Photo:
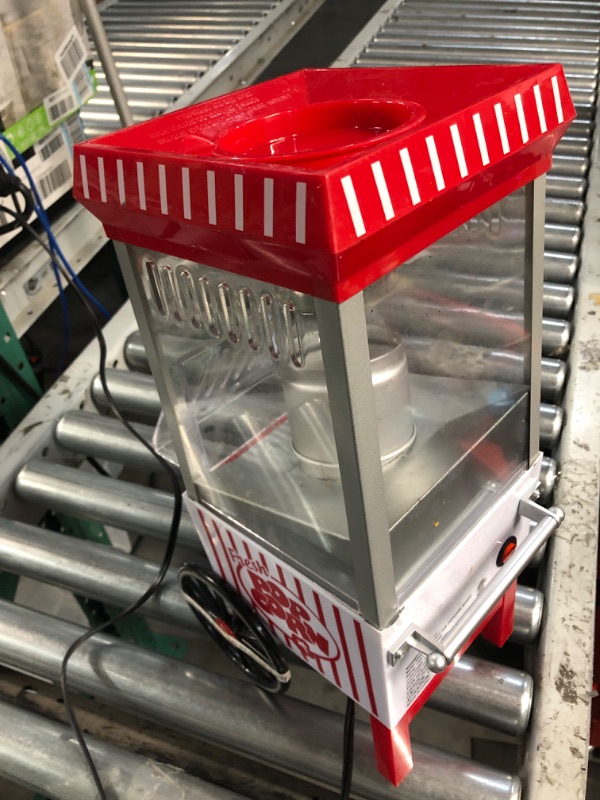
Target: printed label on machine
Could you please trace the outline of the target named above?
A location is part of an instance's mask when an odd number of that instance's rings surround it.
[[[377,632],[357,615],[352,613],[344,606],[336,604],[330,596],[307,581],[304,577],[244,536],[232,525],[227,525],[218,517],[187,499],[190,510],[213,569],[249,601],[269,623],[274,632],[286,645],[378,719],[386,704],[385,695],[377,679],[377,662],[380,658],[381,646],[376,640]]]

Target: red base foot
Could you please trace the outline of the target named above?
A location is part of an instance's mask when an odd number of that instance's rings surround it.
[[[446,671],[434,677],[423,692],[419,695],[403,717],[393,729],[388,728],[373,716],[371,718],[372,733],[378,770],[389,782],[396,786],[404,780],[412,769],[412,753],[409,729],[410,723],[452,667],[451,664]],[[514,606],[517,586],[516,581],[508,590],[490,614],[482,626],[478,629],[460,652],[460,658],[476,637],[480,634],[497,646],[503,646],[512,633],[514,620]]]
[[[507,591],[488,619],[485,625],[481,631],[481,635],[487,640],[498,647],[502,647],[506,642],[512,633],[514,624],[514,609],[517,586],[516,580]]]
[[[372,716],[371,723],[373,738],[375,749],[377,767],[380,773],[393,785],[398,786],[407,776],[412,768],[413,764],[409,728],[409,723],[407,717],[403,718],[393,730],[389,729]]]

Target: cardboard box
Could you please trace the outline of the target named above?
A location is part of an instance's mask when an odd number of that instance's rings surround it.
[[[78,110],[95,92],[94,82],[86,62],[89,58],[89,48],[81,14],[77,0],[0,0],[0,128],[22,153]]]
[[[73,171],[73,144],[84,140],[83,126],[77,114],[67,120],[33,146],[33,150],[27,159],[27,165],[36,183],[45,207],[48,208],[68,191],[72,189]],[[0,235],[0,249],[21,232],[17,230]],[[24,184],[28,186],[28,181],[21,166],[14,169]],[[7,160],[11,160],[7,148],[0,143],[0,152]],[[1,198],[3,205],[14,208],[11,197]],[[0,224],[10,221],[10,217],[0,212]]]

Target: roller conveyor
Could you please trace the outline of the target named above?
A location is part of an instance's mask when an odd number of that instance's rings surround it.
[[[0,520],[0,568],[113,605],[126,605],[157,570],[149,561],[104,546],[75,541],[35,526],[46,508],[165,541],[172,500],[167,493],[75,467],[85,456],[93,455],[113,473],[125,465],[148,471],[154,468],[115,420],[98,415],[90,398],[99,394],[90,387],[98,347],[93,343],[65,375],[66,395],[56,386],[33,411],[26,428],[16,432],[3,446],[7,474],[2,488],[6,513],[27,523]],[[336,737],[341,718],[290,699],[294,719],[283,741],[268,706],[254,703],[255,692],[227,678],[219,678],[225,689],[211,705],[198,701],[202,711],[183,718],[174,704],[160,707],[161,722],[257,758],[263,763],[284,767],[335,788],[339,757],[325,747],[316,771],[309,744],[288,753],[297,737],[305,743],[304,724]],[[161,674],[168,673],[177,698],[190,697],[202,687],[189,681],[208,680],[201,671],[171,664],[162,656],[148,654],[114,640],[100,639],[84,652],[72,684],[147,718],[156,718],[156,704],[148,702],[151,694],[158,691]],[[453,679],[428,705],[433,710],[468,720],[465,725],[485,726],[480,729],[521,736],[530,714],[532,695],[531,675],[468,656]],[[359,796],[389,798],[460,797],[476,800],[482,780],[493,787],[493,800],[516,800],[520,795],[519,778],[423,745],[415,745],[415,769],[400,790],[393,790],[380,780],[366,755],[367,733],[360,724],[358,730],[356,784]],[[65,642],[75,635],[75,628],[16,606],[3,608],[0,638],[12,641],[11,648],[3,648],[3,662],[19,669],[36,647],[35,673],[52,679]],[[123,356],[137,340],[138,365],[145,366],[129,305],[106,327],[110,364],[116,363],[115,376],[147,382],[146,394],[153,385],[148,374],[126,370]],[[175,586],[175,576],[171,573],[161,594],[144,611],[148,618],[189,630],[196,628]],[[543,599],[539,591],[520,585],[516,605],[515,645],[535,641],[541,620]],[[215,720],[243,696],[255,728],[236,732],[234,738],[218,739]],[[107,646],[117,661],[103,661],[104,681],[96,676],[94,685],[83,662],[99,658]],[[135,417],[148,408],[144,393],[122,391],[125,408]],[[188,516],[182,522],[182,543],[198,549],[197,538]],[[279,747],[250,734],[259,725],[277,733]],[[548,458],[544,467],[544,481],[553,480],[555,465]],[[250,752],[240,741],[254,741]],[[139,429],[146,434],[150,431],[142,422]]]
[[[583,219],[590,145],[598,77],[600,11],[595,3],[493,2],[457,2],[407,0],[403,3],[388,2],[382,7],[377,22],[361,33],[336,62],[336,66],[387,66],[459,63],[560,62],[564,65],[578,114],[565,139],[558,147],[547,181],[546,198],[546,234],[544,311],[548,332],[551,321],[570,318],[575,300],[575,280]],[[556,448],[559,438],[547,439],[544,435],[544,447]],[[563,348],[553,354],[566,356],[569,348]],[[564,383],[559,394],[554,395],[555,401],[560,402]]]
[[[556,691],[568,660],[580,668],[571,672],[580,691],[589,692],[594,633],[586,605],[593,604],[598,526],[598,416],[592,410],[587,366],[582,366],[582,353],[597,352],[597,341],[590,330],[591,303],[598,288],[595,267],[599,242],[591,207],[597,208],[597,163],[589,164],[594,124],[597,120],[596,101],[598,78],[600,8],[592,2],[518,2],[480,2],[473,0],[458,2],[407,0],[403,3],[386,2],[377,16],[336,61],[336,66],[387,66],[459,63],[562,62],[577,109],[577,117],[557,150],[546,188],[545,279],[562,284],[570,303],[569,319],[579,292],[579,299],[573,315],[573,342],[563,352],[573,373],[565,398],[566,419],[565,441],[560,441],[565,415],[561,408],[542,405],[541,446],[567,459],[563,464],[563,480],[557,491],[557,501],[565,506],[572,546],[560,541],[551,545],[545,587],[555,589],[549,601],[549,618],[538,655],[539,694],[522,771],[527,777],[527,798],[583,797],[585,793],[585,769],[570,768],[567,753],[575,754],[585,765],[587,756],[576,739],[588,728],[589,706],[569,720],[570,707]],[[583,414],[596,422],[590,449],[593,455],[582,472],[577,460]],[[573,590],[573,559],[578,559],[587,593]],[[581,502],[589,546],[572,543],[582,527],[578,521]],[[544,314],[550,319],[566,316],[553,305],[559,294],[544,304]],[[578,286],[577,275],[583,231],[588,231],[583,241],[584,261]],[[563,611],[575,602],[572,630]],[[587,475],[585,499],[576,487],[583,474]],[[586,634],[576,634],[583,619]],[[571,657],[571,642],[578,641]],[[571,783],[566,775],[578,775]]]
[[[64,542],[64,535],[47,533],[37,527],[42,511],[52,508],[165,540],[169,498],[159,492],[74,468],[89,454],[111,467],[116,475],[123,465],[151,471],[149,459],[109,417],[99,416],[94,403],[103,409],[102,393],[94,380],[98,350],[93,344],[64,377],[70,393],[66,400],[55,386],[2,448],[6,469],[0,487],[4,525],[0,519],[0,567],[107,602],[125,604],[152,574],[151,563],[106,547],[105,561],[90,543]],[[387,36],[377,34],[388,27],[410,31],[411,42],[425,42],[423,30],[448,31],[468,48],[470,39],[459,31],[473,31],[473,51],[496,61],[493,41],[483,50],[475,46],[479,32],[502,26],[507,6],[522,16],[510,15],[502,52],[512,52],[517,23],[553,49],[552,60],[558,60],[561,41],[573,60],[572,78],[581,109],[588,115],[578,120],[560,151],[565,156],[549,176],[546,269],[547,284],[563,284],[546,307],[545,337],[547,394],[556,404],[542,404],[541,444],[546,452],[541,489],[548,500],[554,487],[564,413],[560,405],[566,381],[566,363],[555,357],[567,354],[575,289],[571,284],[577,270],[587,172],[580,162],[590,150],[598,53],[591,34],[598,16],[593,3],[463,3],[409,2],[386,4],[380,18],[354,46],[351,62],[364,66]],[[210,678],[210,691],[200,685],[206,676],[193,669],[191,679],[165,659],[114,640],[97,640],[84,654],[73,682],[76,689],[103,697],[108,704],[127,694],[132,710],[142,718],[157,718],[161,674],[173,681],[182,704],[191,708],[197,695],[212,697],[192,722],[171,705],[160,706],[161,723],[213,742],[229,709],[241,703],[247,713],[237,734],[221,738],[217,744],[336,789],[339,773],[340,716],[286,698],[279,717],[244,686],[223,677]],[[534,710],[532,732],[521,741],[532,750],[525,789],[517,777],[427,746],[415,745],[415,769],[401,790],[391,790],[380,782],[367,756],[370,736],[361,723],[357,732],[356,796],[438,800],[480,800],[482,787],[492,800],[571,798],[578,796],[566,782],[560,794],[534,781],[540,773],[539,740],[541,735],[539,712]],[[543,629],[537,664],[507,692],[501,691],[505,681],[516,678],[507,668],[467,657],[445,699],[437,694],[432,703],[451,715],[497,730],[521,735],[527,710],[529,678],[534,675],[534,693],[547,697],[547,662],[553,662],[556,643]],[[110,382],[120,406],[137,420],[154,421],[160,408],[131,312],[127,306],[107,328],[110,364],[117,363]],[[25,655],[44,645],[34,671],[48,678],[55,676],[57,662],[76,629],[16,606],[3,609],[0,642],[7,663],[23,667]],[[518,594],[515,642],[535,642],[541,619],[542,593],[521,586]],[[145,610],[151,619],[189,627],[191,621],[174,590],[172,575],[162,596]],[[112,24],[116,33],[127,25],[131,2],[118,2],[107,9],[121,10]],[[90,666],[109,650],[113,655],[102,682]],[[195,25],[193,3],[180,3],[180,26]],[[549,580],[544,588],[551,615],[558,601]],[[232,14],[262,5],[228,2]],[[183,522],[184,539],[195,543],[193,529]],[[549,575],[561,568],[553,549]],[[571,381],[580,384],[577,356]],[[160,25],[159,3],[149,9]],[[568,728],[558,708],[556,726]],[[392,61],[388,63],[422,63],[417,53],[412,61]],[[569,304],[563,314],[551,302]],[[459,11],[462,21],[453,24],[452,12]],[[214,681],[219,680],[220,697],[215,700]],[[261,731],[269,730],[269,740],[261,742]],[[579,39],[580,46],[570,46],[571,35]],[[139,422],[140,429],[147,435],[151,427]],[[595,52],[596,71],[588,70]],[[465,686],[475,693],[465,700]],[[579,352],[576,323],[574,347]],[[394,44],[406,36],[393,34]],[[568,7],[581,11],[569,17]],[[127,509],[126,497],[136,497]],[[49,568],[51,554],[57,569]],[[277,720],[287,718],[285,729]],[[465,678],[472,667],[472,682]]]
[[[202,0],[192,3],[176,0],[166,3],[147,2],[143,0],[119,0],[105,3],[100,8],[103,23],[134,121],[138,122],[165,112],[176,104],[183,105],[236,88],[254,79],[264,66],[315,11],[324,0],[257,0],[235,3],[228,0]],[[98,91],[81,112],[87,136],[91,138],[121,127],[104,71],[101,66],[97,71]]]

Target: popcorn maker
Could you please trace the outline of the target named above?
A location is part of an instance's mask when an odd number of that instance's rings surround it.
[[[544,183],[554,147],[575,114],[561,67],[555,65],[306,70],[194,106],[77,147],[75,192],[115,241],[185,483],[187,503],[214,571],[255,608],[279,639],[371,713],[377,763],[383,774],[397,785],[411,769],[409,723],[457,658],[480,632],[502,645],[511,633],[516,577],[563,519],[560,509],[544,510],[533,502],[540,469],[539,430]],[[221,632],[236,639],[221,620]]]

